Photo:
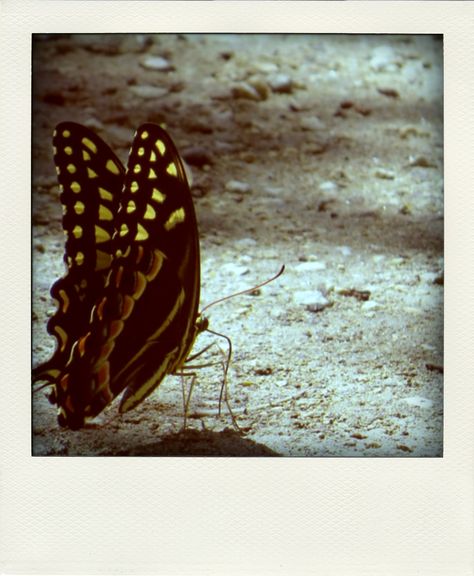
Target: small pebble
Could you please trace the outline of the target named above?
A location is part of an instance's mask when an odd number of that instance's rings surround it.
[[[403,401],[407,404],[411,406],[428,409],[432,407],[434,403],[430,400],[426,398],[418,396],[412,396],[414,397],[405,398]]]
[[[148,85],[136,85],[134,86],[130,86],[129,89],[133,94],[140,97],[144,99],[150,99],[159,98],[163,97],[168,94],[168,89],[166,88]]]
[[[377,301],[373,300],[369,300],[362,303],[364,304],[361,305],[361,309],[365,311],[370,311],[380,307],[380,305]]]
[[[313,131],[314,130],[321,130],[326,128],[326,124],[317,117],[303,117],[300,121],[300,125],[303,130]]]
[[[395,173],[394,171],[380,168],[375,171],[375,176],[378,178],[382,179],[391,180],[395,179]]]
[[[337,189],[337,185],[335,182],[331,181],[326,181],[319,184],[319,190],[323,191],[324,192],[328,192],[333,191]]]
[[[267,99],[269,95],[269,88],[266,82],[259,78],[253,78],[250,83],[252,87],[256,90],[260,97],[262,101]]]
[[[260,101],[263,99],[261,95],[257,89],[249,83],[245,82],[241,82],[232,86],[231,92],[232,96],[237,99],[246,99],[256,101]]]
[[[295,303],[304,305],[313,304],[327,304],[328,300],[322,292],[318,290],[311,290],[309,291],[295,291],[293,294],[293,298]]]
[[[288,94],[292,92],[294,85],[292,79],[288,75],[284,74],[277,74],[268,78],[268,83],[271,89],[275,93],[283,93]]]
[[[225,184],[225,188],[227,191],[242,194],[248,194],[251,190],[251,186],[247,183],[235,180],[230,180]]]
[[[143,68],[151,70],[155,70],[164,72],[167,71],[171,71],[175,69],[168,60],[162,57],[156,56],[147,56],[141,60],[140,64]]]
[[[352,249],[348,246],[340,246],[336,249],[344,256],[348,256],[352,254]]]
[[[294,270],[298,272],[312,272],[316,271],[325,270],[327,265],[323,262],[317,261],[310,261],[308,262],[302,262],[302,263],[295,266]]]
[[[388,46],[379,46],[373,50],[372,55],[370,62],[370,66],[373,70],[378,72],[385,71],[396,71],[401,64],[401,60],[394,51],[392,47]]]
[[[437,168],[436,163],[431,162],[430,160],[423,156],[419,156],[417,157],[410,157],[409,165],[412,167]]]
[[[393,98],[399,98],[399,93],[397,90],[389,88],[377,88],[378,92],[382,95]]]
[[[268,74],[277,72],[278,68],[279,67],[275,64],[271,62],[257,62],[255,65],[255,69],[259,71],[260,72]]]

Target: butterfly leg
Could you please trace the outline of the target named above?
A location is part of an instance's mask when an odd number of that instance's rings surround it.
[[[195,384],[197,378],[196,373],[188,373],[180,372],[181,379],[181,383],[183,406],[183,415],[184,413],[183,422],[183,432],[186,430],[189,411],[189,407],[192,394]],[[185,380],[189,375],[191,378],[191,383],[188,391],[186,391]]]

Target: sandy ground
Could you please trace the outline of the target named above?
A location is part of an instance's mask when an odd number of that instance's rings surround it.
[[[49,358],[55,342],[46,332],[46,321],[56,310],[48,289],[63,272],[64,239],[51,146],[51,133],[58,122],[72,119],[93,128],[113,148],[125,164],[134,130],[144,121],[165,122],[193,173],[193,194],[199,222],[202,260],[202,305],[271,277],[285,263],[285,274],[253,295],[239,296],[209,309],[210,328],[231,337],[234,351],[229,377],[229,401],[241,431],[237,430],[224,406],[221,417],[217,413],[222,370],[214,366],[199,369],[185,434],[180,377],[168,376],[158,389],[134,411],[120,416],[115,402],[85,429],[74,432],[58,428],[55,411],[43,391],[33,394],[32,447],[34,455],[159,455],[417,457],[441,457],[443,448],[443,188],[442,41],[433,37],[249,35],[201,36],[38,36],[34,41],[33,151],[33,366]],[[220,362],[225,341],[219,339],[202,363]],[[216,338],[203,334],[194,347],[197,351]]]

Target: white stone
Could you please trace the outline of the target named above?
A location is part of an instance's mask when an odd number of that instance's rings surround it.
[[[329,302],[322,292],[318,290],[314,290],[310,291],[297,291],[293,293],[293,298],[296,304],[308,306],[326,306]]]
[[[311,272],[318,271],[326,269],[326,265],[324,262],[316,261],[311,261],[309,262],[303,262],[295,266],[294,270],[298,272]]]
[[[168,90],[166,88],[148,85],[138,85],[134,86],[130,86],[129,89],[132,93],[140,97],[145,99],[149,99],[160,98],[168,94]]]
[[[250,192],[251,188],[249,184],[247,183],[236,180],[229,180],[225,185],[225,189],[228,191],[242,194],[246,194]]]
[[[169,71],[174,69],[170,62],[166,59],[162,57],[156,56],[146,56],[141,62],[142,67],[153,70],[164,71]]]
[[[432,407],[434,402],[426,398],[418,396],[412,396],[414,397],[405,398],[404,401],[408,405],[427,409]]]

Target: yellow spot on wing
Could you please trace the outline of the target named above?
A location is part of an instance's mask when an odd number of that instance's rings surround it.
[[[144,147],[140,147],[137,152],[138,156],[142,157],[144,155],[145,151]]]
[[[150,160],[151,162],[155,162],[156,160],[156,155],[154,151],[152,150],[150,153]]]
[[[156,218],[156,212],[154,208],[149,204],[147,204],[146,211],[143,219],[152,220]]]
[[[86,351],[85,346],[87,340],[90,336],[91,334],[89,331],[85,336],[80,338],[78,342],[78,350],[81,357],[83,357]]]
[[[133,172],[136,174],[140,173],[141,171],[141,166],[140,164],[136,164],[133,168]]]
[[[146,229],[139,223],[138,222],[137,229],[137,233],[135,237],[135,240],[139,241],[143,241],[147,239],[149,235]]]
[[[137,181],[133,181],[131,184],[130,189],[131,192],[134,193],[139,189],[139,186]]]
[[[77,265],[82,265],[84,262],[84,253],[82,252],[77,252],[76,257],[75,255],[75,260]]]
[[[134,201],[132,200],[130,200],[127,205],[127,213],[133,213],[135,210],[136,212],[136,205]]]
[[[143,131],[141,135],[141,138],[144,140],[148,138],[149,134],[147,131]]]
[[[111,211],[106,207],[100,204],[99,209],[99,219],[101,220],[112,221],[113,219],[113,215]]]
[[[100,197],[104,200],[111,201],[113,200],[113,196],[112,193],[105,189],[101,187],[99,187],[99,191]]]
[[[110,323],[109,334],[109,338],[115,339],[122,331],[124,327],[124,322],[121,320],[115,320]]]
[[[100,250],[96,250],[96,263],[95,270],[105,270],[109,268],[111,264],[112,260],[112,256],[109,254]]]
[[[56,326],[52,329],[57,335],[59,339],[60,345],[60,352],[64,351],[68,338],[67,334],[64,329],[63,330],[60,326]]]
[[[126,294],[123,298],[121,317],[124,320],[128,318],[133,310],[134,306],[134,302],[133,298],[127,295]]]
[[[62,300],[61,311],[64,313],[66,313],[69,307],[70,300],[66,292],[67,291],[60,289],[59,294]]]
[[[98,177],[97,173],[88,167],[87,170],[88,177],[91,179],[96,178]]]
[[[73,164],[69,164],[68,163],[67,170],[70,174],[74,174],[76,171],[77,170],[75,165]]]
[[[177,176],[177,168],[175,163],[173,162],[171,162],[168,166],[166,170],[167,173],[173,176]]]
[[[73,181],[70,186],[71,190],[75,193],[79,193],[81,191],[81,187],[79,183],[75,181]]]
[[[65,138],[69,138],[71,134],[69,130],[65,130],[62,132],[62,136]]]
[[[118,289],[120,287],[122,280],[124,271],[124,267],[122,266],[120,266],[117,270],[115,277],[115,287]]]
[[[79,201],[77,201],[74,205],[74,211],[79,215],[83,213],[85,209],[85,206],[83,202]]]
[[[157,177],[157,176],[154,170],[150,168],[149,174],[148,177],[150,179],[156,179]]]
[[[118,167],[114,161],[110,159],[109,159],[106,164],[106,168],[111,172],[116,175],[120,174],[120,171]]]
[[[122,237],[126,236],[129,232],[129,228],[128,227],[124,222],[121,226],[120,232],[120,236]]]
[[[158,250],[154,250],[152,263],[149,270],[146,274],[146,279],[150,282],[154,280],[158,274],[162,266],[164,260],[164,256],[162,252]]]
[[[83,160],[88,161],[92,158],[91,157],[87,151],[83,150],[83,155],[82,153],[83,159]]]
[[[97,225],[95,225],[95,239],[97,243],[101,243],[106,242],[110,240],[110,236],[108,232],[104,229]]]
[[[166,195],[161,192],[156,188],[153,188],[152,195],[152,199],[161,204],[162,203],[165,201],[166,197]]]
[[[96,153],[97,153],[97,148],[95,144],[88,138],[84,137],[82,140],[82,143],[93,152]]]
[[[168,231],[174,228],[177,224],[182,223],[185,219],[185,212],[183,208],[180,208],[171,213],[171,214],[167,221],[165,222],[164,226],[167,231]]]
[[[77,225],[73,228],[72,232],[75,238],[77,239],[82,237],[83,231],[82,227],[78,225]]]
[[[142,295],[146,287],[147,283],[146,278],[144,274],[140,272],[136,272],[135,275],[135,282],[134,291],[131,296],[135,301],[139,299]]]
[[[166,151],[166,147],[163,141],[159,139],[155,142],[155,144],[161,155],[162,157]]]
[[[66,146],[64,149],[64,152],[68,155],[72,155],[73,151],[71,147],[70,146]],[[55,147],[53,150],[56,151]]]

